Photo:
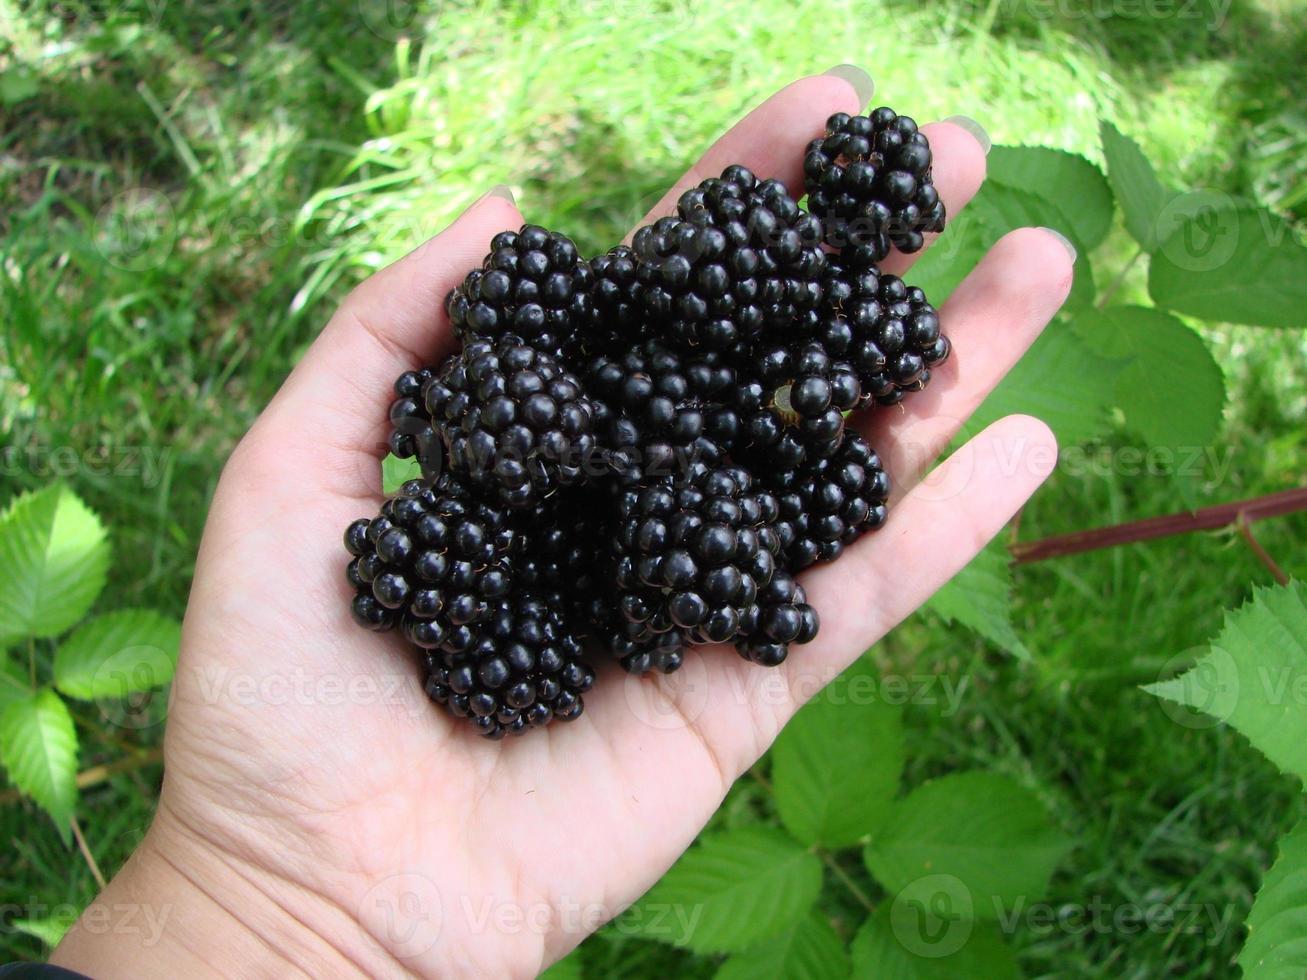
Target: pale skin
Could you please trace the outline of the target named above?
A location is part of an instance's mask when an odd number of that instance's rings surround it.
[[[678,675],[631,679],[605,666],[581,718],[515,739],[487,743],[424,699],[411,653],[398,636],[365,634],[349,618],[341,531],[354,518],[374,513],[381,499],[378,459],[391,380],[404,370],[435,362],[454,347],[443,312],[443,297],[484,254],[492,234],[524,222],[513,203],[494,195],[476,202],[449,228],[353,291],[232,455],[222,474],[200,549],[165,739],[165,776],[156,817],[139,849],[56,950],[52,961],[97,977],[256,976],[534,976],[646,891],[692,842],[734,781],[760,757],[799,706],[935,592],[1001,529],[1056,464],[1054,437],[1037,419],[1015,415],[993,424],[921,479],[967,418],[1037,336],[1069,292],[1073,258],[1045,229],[1022,229],[1001,239],[943,306],[941,317],[955,351],[925,392],[856,420],[889,465],[896,491],[889,521],[834,562],[800,577],[822,618],[821,635],[775,670],[749,665],[728,648],[699,648]],[[735,162],[780,179],[800,194],[802,146],[832,112],[860,110],[853,88],[839,77],[813,76],[790,85],[755,110],[715,144],[651,213],[667,214],[681,190]],[[925,127],[936,156],[935,176],[951,216],[960,212],[984,180],[985,154],[973,135],[943,122]],[[913,257],[894,255],[889,270],[905,272]]]

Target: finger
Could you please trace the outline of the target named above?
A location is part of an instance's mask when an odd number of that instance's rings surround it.
[[[823,624],[813,643],[792,648],[789,659],[773,672],[746,663],[719,648],[691,652],[680,672],[654,680],[681,717],[697,731],[727,783],[753,764],[796,710],[895,625],[923,603],[976,555],[1048,476],[1056,460],[1056,442],[1050,430],[1038,419],[1013,415],[993,424],[956,452],[891,511],[886,526],[849,547],[836,562],[811,569],[801,577],[809,598],[819,611]]]
[[[922,131],[930,142],[933,159],[933,181],[945,206],[947,220],[953,221],[980,189],[986,174],[986,148],[973,133],[954,123],[942,122],[923,126]],[[882,265],[883,270],[901,276],[911,267],[940,235],[932,233],[926,235],[926,243],[922,251],[907,255],[894,249]]]
[[[495,192],[477,201],[447,228],[404,257],[365,280],[346,299],[290,375],[251,433],[255,438],[293,425],[295,435],[283,444],[308,446],[314,461],[322,464],[324,449],[374,458],[382,453],[386,436],[385,421],[393,382],[402,372],[434,363],[454,345],[443,305],[448,292],[460,283],[469,269],[479,266],[495,233],[522,225],[522,218],[513,202]],[[375,466],[345,468],[351,479],[362,471],[370,476]]]
[[[906,398],[899,406],[875,408],[859,416],[856,424],[873,447],[880,447],[896,497],[901,497],[961,429],[962,425],[1032,344],[1065,301],[1072,282],[1072,259],[1063,244],[1045,229],[1027,228],[1013,231],[1000,240],[952,294],[940,311],[941,326],[954,347],[950,358],[933,370],[929,387]]]
[[[828,74],[806,77],[790,84],[754,109],[713,144],[661,199],[639,224],[644,226],[659,217],[672,213],[681,194],[709,177],[715,177],[732,164],[742,164],[761,178],[779,178],[796,197],[803,193],[802,161],[806,144],[821,133],[827,118],[837,112],[857,113],[863,98],[845,78]]]

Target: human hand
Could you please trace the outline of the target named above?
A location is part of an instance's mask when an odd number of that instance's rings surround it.
[[[186,619],[165,744],[166,773],[158,813],[142,847],[96,903],[149,903],[167,911],[162,938],[154,949],[75,926],[53,961],[101,977],[192,972],[531,976],[645,892],[693,840],[735,779],[757,760],[797,708],[950,578],[996,533],[1052,469],[1057,451],[1047,427],[1032,418],[1010,417],[988,427],[919,483],[927,467],[1060,307],[1071,282],[1071,256],[1052,233],[1025,228],[1002,239],[944,304],[940,315],[955,350],[924,392],[855,420],[889,467],[896,494],[886,526],[800,578],[822,619],[821,634],[774,671],[750,665],[729,649],[693,648],[675,675],[601,677],[580,718],[516,739],[487,743],[425,698],[411,651],[397,634],[366,635],[350,619],[339,532],[354,518],[374,512],[381,499],[379,466],[390,380],[403,371],[434,362],[453,348],[443,298],[482,257],[493,234],[523,223],[511,200],[489,195],[442,233],[353,291],[234,453],[224,470],[206,526]],[[753,112],[708,151],[652,212],[667,213],[682,190],[736,162],[801,192],[802,146],[832,112],[860,109],[849,82],[818,75],[795,82]],[[935,153],[935,182],[954,216],[984,178],[983,148],[963,129],[946,123],[925,127]],[[885,268],[901,275],[912,259],[896,253]]]

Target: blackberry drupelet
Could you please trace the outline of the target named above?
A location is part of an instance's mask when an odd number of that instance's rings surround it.
[[[423,398],[423,388],[436,374],[436,369],[424,368],[416,371],[407,371],[396,379],[393,388],[396,397],[389,408],[389,417],[392,428],[388,442],[390,452],[397,457],[403,459],[416,457],[424,474],[430,476],[440,471],[437,438],[433,430],[431,417]]]
[[[491,250],[480,269],[473,270],[446,299],[446,309],[456,334],[465,344],[478,339],[493,339],[512,334],[540,350],[557,356],[590,321],[590,296],[594,278],[589,265],[580,259],[575,244],[567,237],[527,223],[517,232],[505,231],[491,239]]]
[[[556,720],[569,721],[583,712],[582,695],[592,687],[595,674],[582,658],[582,645],[562,617],[562,597],[549,593],[514,592],[498,599],[489,614],[480,622],[452,630],[437,650],[428,651],[425,658],[427,674],[425,685],[428,695],[456,716],[465,717],[479,734],[494,740],[508,734],[518,735]]]
[[[932,369],[948,357],[952,346],[941,332],[939,315],[920,288],[907,286],[899,277],[872,269],[857,269],[832,259],[823,282],[822,312],[816,328],[816,341],[832,355],[844,359],[854,368],[865,394],[881,405],[896,404],[909,392],[921,390],[929,383]]]
[[[628,246],[618,245],[604,254],[591,259],[589,263],[593,281],[588,323],[572,347],[580,359],[603,355],[618,357],[631,346],[643,340],[653,332],[651,322],[644,310],[642,295],[643,287],[638,274],[638,264],[634,251]]]
[[[579,382],[555,357],[521,342],[517,337],[507,336],[495,342],[479,340],[469,342],[425,387],[425,406],[448,451],[450,468],[514,509],[532,506],[561,486],[580,484],[599,470],[592,422],[596,409]]]
[[[745,167],[733,166],[680,196],[676,217],[668,216],[638,230],[633,240],[643,305],[662,337],[687,350],[730,351],[769,326],[780,327],[815,310],[820,294],[819,280],[825,263],[820,222],[801,210],[778,180],[760,181]]]
[[[849,364],[833,359],[819,342],[809,340],[796,349],[782,344],[763,344],[750,358],[749,380],[738,385],[736,393],[737,406],[744,430],[744,459],[757,462],[761,468],[793,469],[808,460],[828,457],[837,450],[844,430],[844,413],[859,406],[864,396],[859,378]]]
[[[806,644],[816,637],[819,627],[819,621],[815,608],[808,604],[804,590],[787,571],[778,570],[758,594],[759,615],[755,626],[736,642],[737,652],[745,659],[764,666],[777,666],[787,658],[791,643]]]
[[[345,546],[352,556],[346,576],[357,592],[350,608],[357,623],[376,632],[399,627],[410,641],[423,648],[433,648],[443,643],[451,631],[482,620],[513,584],[508,560],[516,534],[506,510],[481,501],[468,487],[448,473],[430,484],[416,479],[405,484],[397,495],[385,501],[377,518],[354,521],[345,532]]]
[[[683,475],[620,493],[612,538],[617,605],[626,620],[640,628],[633,637],[642,643],[655,634],[676,633],[687,643],[727,642],[755,627],[758,612],[755,600],[776,569],[775,553],[780,541],[771,526],[779,512],[774,496],[754,489],[748,471],[738,467],[713,467],[696,462]]]
[[[857,432],[845,431],[840,448],[832,457],[815,461],[795,470],[782,471],[767,484],[778,494],[780,520],[777,527],[782,543],[782,558],[785,569],[795,573],[819,561],[830,561],[839,556],[843,549],[867,531],[881,526],[886,518],[889,480],[878,456]]]
[[[865,117],[838,113],[828,118],[825,135],[810,142],[803,162],[809,210],[823,220],[827,243],[838,249],[843,261],[863,268],[879,263],[888,255],[891,245],[908,254],[922,249],[925,233],[944,231],[946,211],[932,180],[932,155],[928,140],[912,119],[881,106]]]

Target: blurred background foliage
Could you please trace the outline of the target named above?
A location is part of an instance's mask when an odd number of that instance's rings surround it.
[[[961,112],[978,119],[998,143],[1058,146],[1100,162],[1100,117],[1137,140],[1166,182],[1255,199],[1302,226],[1307,209],[1307,19],[1301,0],[939,0],[648,2],[484,2],[212,3],[195,0],[0,1],[0,407],[5,451],[0,500],[57,477],[60,459],[163,450],[157,471],[63,473],[111,528],[114,564],[105,601],[182,612],[208,500],[226,455],[350,284],[425,239],[493,183],[510,183],[527,218],[565,231],[591,252],[615,242],[712,138],[753,105],[794,77],[849,60],[872,72],[882,101],[924,121]],[[1267,571],[1233,534],[1220,531],[1018,568],[1013,623],[1032,660],[1023,663],[929,613],[916,616],[875,651],[882,670],[966,680],[956,714],[942,705],[906,705],[906,781],[976,767],[1008,775],[1035,792],[1078,843],[1052,881],[1052,903],[1193,903],[1214,909],[1223,922],[1122,936],[1093,930],[1017,936],[1019,960],[1027,976],[1231,976],[1243,919],[1276,837],[1303,809],[1295,787],[1230,730],[1180,727],[1135,685],[1157,678],[1176,655],[1204,643]],[[1214,456],[1229,463],[1194,480],[1064,467],[1021,516],[1023,539],[1279,490],[1303,480],[1306,367],[1301,333],[1219,325],[1203,330],[1224,371],[1228,398]],[[139,762],[86,787],[79,810],[91,851],[110,875],[145,832],[157,792],[160,725],[126,731],[80,715],[82,768],[125,758]],[[3,837],[1,958],[41,956],[42,941],[13,927],[13,906],[81,907],[96,890],[88,867],[26,803],[0,808]],[[591,975],[712,975],[716,960],[610,933],[588,943],[582,959]],[[1302,516],[1260,525],[1260,539],[1290,573],[1305,573]],[[722,824],[777,820],[761,781],[743,780],[717,819]],[[1118,226],[1092,256],[1109,280],[1135,250]],[[822,908],[841,934],[861,914],[832,891]],[[1110,453],[1136,441],[1120,424],[1094,436],[1089,450]],[[1120,299],[1144,298],[1147,271],[1136,266],[1121,280]],[[839,873],[875,889],[856,859]]]

